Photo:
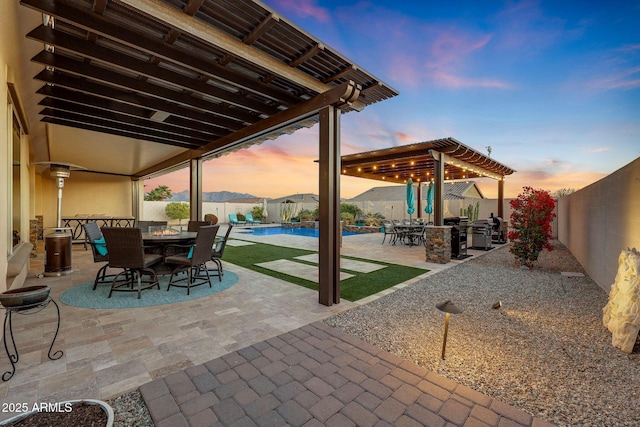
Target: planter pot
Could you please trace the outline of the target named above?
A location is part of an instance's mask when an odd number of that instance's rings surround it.
[[[83,399],[79,400],[72,400],[64,402],[56,403],[54,408],[50,408],[50,411],[60,413],[60,420],[55,424],[60,425],[82,425],[83,420],[78,419],[74,419],[73,412],[73,408],[75,405],[82,404],[98,406],[103,410],[106,416],[106,420],[104,427],[112,427],[114,422],[114,412],[110,405],[103,401],[90,399]],[[20,414],[4,421],[0,422],[0,426],[9,426],[18,421],[22,421],[30,417],[36,417],[40,414],[48,412],[44,409],[41,411],[32,411]],[[61,417],[69,417],[65,419]],[[97,427],[102,427],[101,425]]]
[[[44,301],[48,298],[50,291],[50,287],[41,285],[42,286],[30,286],[6,291],[0,294],[0,304],[8,308],[36,304]]]

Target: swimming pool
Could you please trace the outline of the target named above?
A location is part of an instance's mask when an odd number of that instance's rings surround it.
[[[261,227],[250,229],[238,230],[242,233],[251,234],[256,236],[286,234],[291,235],[313,237],[319,237],[319,229],[314,228],[288,227],[277,226],[273,227]],[[342,234],[344,236],[360,234],[355,232],[347,232],[343,231]]]

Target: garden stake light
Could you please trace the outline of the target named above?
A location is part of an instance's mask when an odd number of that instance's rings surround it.
[[[451,301],[447,300],[447,301],[437,304],[436,308],[446,313],[445,318],[445,325],[443,342],[442,353],[442,358],[444,361],[445,357],[446,345],[448,329],[450,314],[460,314],[463,310],[459,308]]]

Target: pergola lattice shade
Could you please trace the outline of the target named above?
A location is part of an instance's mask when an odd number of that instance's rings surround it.
[[[409,178],[416,182],[433,181],[434,161],[432,150],[446,155],[449,160],[445,165],[445,179],[450,180],[488,177],[499,179],[516,171],[450,137],[441,139],[342,156],[342,174],[350,176],[379,180],[395,183],[406,183]]]
[[[44,83],[37,92],[43,96],[41,115],[44,122],[134,138],[198,151],[197,156],[204,156],[208,150],[224,150],[216,141],[286,110],[293,109],[320,94],[350,82],[361,88],[357,101],[339,106],[343,112],[361,110],[364,106],[398,95],[396,91],[259,2],[243,0],[162,0],[22,0],[22,4],[53,18],[30,31],[27,37],[43,44],[43,50],[31,59],[44,67],[34,78]],[[318,122],[306,120],[302,123],[292,122],[262,139],[272,138]]]

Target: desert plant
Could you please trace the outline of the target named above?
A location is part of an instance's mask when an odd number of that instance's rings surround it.
[[[341,220],[342,221],[347,225],[351,225],[354,221],[354,216],[352,213],[348,212],[341,212],[340,216]]]
[[[302,221],[313,221],[315,217],[314,213],[311,211],[307,209],[302,209],[298,214],[298,218]]]
[[[364,219],[366,225],[369,226],[379,226],[382,224],[382,220],[386,218],[380,213],[378,212],[373,213],[369,212],[369,213],[365,214]]]
[[[293,202],[283,202],[280,206],[280,215],[281,219],[283,222],[287,222],[291,220],[294,216],[297,210],[297,203]]]
[[[254,219],[260,221],[264,219],[263,210],[263,206],[254,206],[252,209],[251,213]]]
[[[171,219],[178,220],[181,225],[181,221],[190,217],[190,208],[188,203],[182,202],[172,202],[167,204],[165,208],[165,214]]]
[[[349,213],[352,215],[352,219],[356,219],[361,217],[362,215],[362,210],[356,205],[354,204],[342,203],[340,205],[340,212],[343,213]]]
[[[537,260],[540,253],[544,248],[552,252],[553,248],[550,242],[552,238],[551,231],[551,223],[554,217],[555,201],[547,191],[532,188],[527,186],[523,188],[523,192],[510,202],[513,211],[510,217],[510,225],[512,229],[508,233],[507,237],[512,241],[510,251],[522,265],[531,266],[533,262]]]

